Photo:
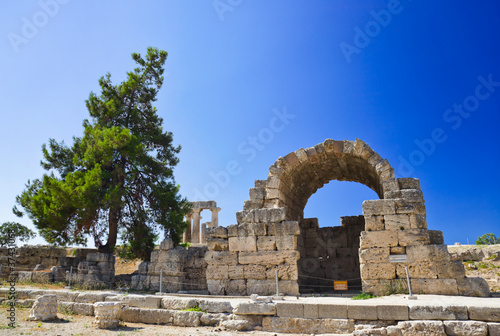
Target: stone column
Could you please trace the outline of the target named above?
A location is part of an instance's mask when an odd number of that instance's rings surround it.
[[[202,244],[206,244],[206,235],[207,223],[203,223],[201,226],[200,243]]]
[[[190,213],[185,216],[185,221],[189,222],[188,223],[188,225],[184,231],[183,240],[184,243],[191,242],[191,234],[192,218],[192,214]]]
[[[193,220],[192,233],[191,231],[192,235],[191,243],[196,244],[200,242],[200,222],[201,218],[200,213],[203,209],[194,209],[192,215]]]
[[[218,212],[222,209],[218,207],[214,208],[211,208],[211,215],[212,215],[211,219],[211,223],[210,227],[218,227]]]

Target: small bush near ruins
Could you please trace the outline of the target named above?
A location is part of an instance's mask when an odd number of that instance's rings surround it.
[[[361,293],[351,298],[353,300],[363,300],[372,298],[376,298],[377,296],[370,293],[363,292],[359,292]]]

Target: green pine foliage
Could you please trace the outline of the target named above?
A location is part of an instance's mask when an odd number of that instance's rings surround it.
[[[118,233],[138,256],[148,259],[158,233],[163,231],[178,244],[185,228],[184,215],[190,211],[188,201],[179,195],[179,186],[175,184],[173,170],[178,163],[177,155],[182,147],[173,145],[173,134],[163,130],[163,120],[159,117],[153,104],[163,83],[163,67],[168,52],[149,47],[144,58],[136,52],[131,56],[139,66],[127,75],[127,80],[117,85],[112,84],[110,73],[99,79],[101,90],[100,95],[91,92],[86,104],[91,119],[83,121],[83,137],[74,137],[72,147],[50,138],[48,146],[42,145],[44,159],[41,163],[43,168],[48,171],[42,178],[28,182],[24,191],[15,199],[39,230],[41,236],[49,243],[58,245],[85,244],[89,234],[102,252],[111,252],[116,244]],[[24,213],[15,207],[13,212],[20,216]]]
[[[496,237],[496,235],[492,233],[487,233],[482,236],[478,237],[478,238],[476,241],[476,245],[489,245],[500,244],[500,237]]]

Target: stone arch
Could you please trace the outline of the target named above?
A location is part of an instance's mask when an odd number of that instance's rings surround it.
[[[300,260],[302,256],[299,238],[305,229],[303,211],[309,197],[325,184],[332,180],[359,182],[373,189],[380,199],[363,201],[363,216],[346,217],[346,226],[350,226],[347,222],[354,221],[361,229],[357,242],[359,273],[363,291],[381,295],[404,286],[406,277],[405,266],[408,266],[411,285],[416,293],[458,295],[489,296],[489,287],[483,278],[466,278],[464,267],[460,261],[452,260],[445,246],[442,231],[427,230],[426,210],[419,180],[412,178],[395,178],[393,168],[364,142],[358,139],[354,141],[336,141],[329,139],[313,147],[298,150],[278,159],[270,168],[267,180],[257,180],[249,192],[250,199],[245,201],[243,210],[236,213],[238,224],[212,228],[207,231],[208,252],[205,257],[207,264],[207,286],[210,294],[248,295],[253,294],[268,295],[276,292],[276,279],[281,293],[298,296],[300,283]],[[406,265],[393,261],[402,259],[401,255],[406,255]]]
[[[384,198],[384,182],[394,179],[394,170],[387,161],[374,151],[364,141],[357,139],[353,141],[336,141],[328,139],[316,146],[298,150],[278,159],[270,168],[267,180],[257,181],[255,187],[250,190],[250,200],[245,202],[244,210],[264,208],[274,208],[285,207],[286,220],[302,220],[303,212],[309,198],[319,189],[332,180],[359,182],[367,186],[376,192],[380,198]]]

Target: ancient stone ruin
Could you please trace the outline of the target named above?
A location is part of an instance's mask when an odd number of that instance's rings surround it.
[[[200,244],[206,244],[206,239],[205,234],[207,228],[218,227],[218,213],[221,209],[217,207],[216,201],[200,201],[198,202],[191,202],[192,208],[192,212],[186,215],[185,219],[188,224],[183,236],[183,243]],[[200,214],[205,209],[211,210],[211,222],[200,224],[202,218]]]
[[[415,293],[484,296],[490,295],[487,283],[482,278],[466,278],[462,262],[451,260],[441,231],[427,230],[426,210],[419,180],[412,178],[395,178],[394,171],[390,164],[361,140],[349,141],[336,141],[329,139],[313,147],[298,150],[278,159],[270,168],[267,180],[255,180],[255,187],[250,189],[250,199],[244,203],[243,211],[237,212],[237,224],[226,227],[209,228],[206,235],[208,250],[205,259],[208,265],[206,274],[208,291],[212,294],[243,295],[257,294],[268,295],[276,292],[276,273],[278,277],[279,292],[290,295],[297,295],[319,284],[331,283],[335,280],[349,280],[349,284],[361,282],[363,291],[381,295],[396,291],[406,283],[405,264],[390,261],[395,256],[406,256],[412,288]],[[363,216],[342,218],[342,227],[319,228],[317,219],[303,219],[304,209],[310,196],[331,180],[359,182],[374,190],[380,199],[363,201]]]

